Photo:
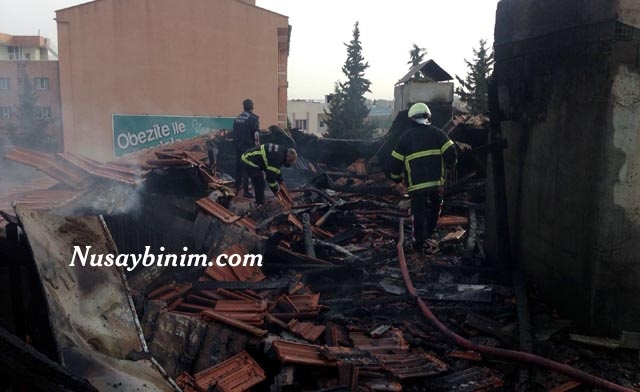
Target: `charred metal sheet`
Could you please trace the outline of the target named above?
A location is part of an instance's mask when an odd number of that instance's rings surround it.
[[[145,356],[148,351],[122,270],[118,268],[82,266],[77,264],[73,267],[69,266],[72,259],[74,245],[92,246],[90,254],[117,254],[115,245],[101,218],[97,217],[64,217],[42,213],[17,206],[16,211],[27,235],[46,296],[49,317],[61,362],[74,373],[86,377],[98,390],[110,390],[119,386],[124,390],[157,391],[172,391],[178,389],[154,360],[129,360],[133,356]]]
[[[330,361],[324,358],[321,353],[321,347],[315,345],[303,344],[280,340],[273,341],[273,347],[279,359],[284,363],[288,363],[318,366],[336,366],[337,362]]]
[[[195,379],[196,385],[202,390],[206,391],[215,386],[217,391],[224,392],[242,392],[263,381],[266,377],[263,370],[246,352],[242,352],[217,365],[196,374]]]

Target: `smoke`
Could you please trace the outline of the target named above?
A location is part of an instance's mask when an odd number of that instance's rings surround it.
[[[31,167],[6,159],[5,156],[8,152],[16,147],[11,143],[7,134],[0,134],[0,197],[14,191],[18,187],[23,186],[27,183],[47,176]]]

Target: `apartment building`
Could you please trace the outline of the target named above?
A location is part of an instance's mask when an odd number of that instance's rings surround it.
[[[62,148],[62,121],[58,61],[54,60],[57,53],[51,48],[49,39],[39,36],[13,36],[8,34],[0,33],[0,133],[6,137],[9,132],[16,133],[37,133],[29,136],[32,140],[37,139],[39,143],[31,147],[38,148],[44,146],[50,150],[58,150]],[[31,101],[29,113],[21,113],[21,107],[30,103],[25,101]],[[36,117],[38,126],[31,126],[30,116]]]

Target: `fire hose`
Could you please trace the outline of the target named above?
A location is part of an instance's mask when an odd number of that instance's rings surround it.
[[[404,219],[401,218],[399,228],[400,235],[397,250],[401,272],[407,290],[410,295],[416,299],[419,308],[426,319],[441,333],[457,345],[465,349],[495,357],[537,366],[558,373],[585,384],[611,391],[626,392],[636,392],[636,390],[619,385],[595,376],[568,365],[557,362],[537,355],[519,351],[498,348],[477,344],[459,335],[452,331],[440,321],[432,312],[424,300],[420,298],[415,288],[411,279],[404,254],[403,246],[404,242]]]

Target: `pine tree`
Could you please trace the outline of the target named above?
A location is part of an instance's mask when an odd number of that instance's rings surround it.
[[[410,69],[417,65],[421,64],[424,60],[424,57],[427,52],[426,48],[422,48],[418,46],[418,45],[414,43],[412,49],[409,51],[410,59],[407,63],[410,67]],[[413,77],[414,80],[420,81],[426,79],[422,72],[418,72]]]
[[[346,82],[336,82],[333,93],[328,104],[327,121],[328,131],[325,136],[333,138],[344,138],[349,139],[370,138],[373,130],[370,125],[366,124],[365,120],[369,113],[364,96],[365,92],[370,92],[371,82],[364,77],[364,72],[370,65],[364,61],[360,39],[359,23],[355,22],[352,39],[347,45],[347,58],[341,72],[348,78]]]
[[[16,108],[16,121],[11,128],[11,137],[13,143],[24,147],[47,151],[57,149],[52,138],[45,132],[50,120],[42,118],[40,109],[37,105],[38,96],[34,91],[33,86],[28,75],[25,71],[21,71],[19,75],[19,83],[20,87],[19,98],[19,103]]]
[[[424,57],[427,52],[426,48],[422,48],[418,46],[418,45],[414,43],[412,48],[409,52],[410,56],[410,60],[406,63],[410,65],[410,69],[415,66],[423,62],[424,61]]]
[[[478,49],[473,49],[474,57],[471,63],[465,59],[468,69],[468,73],[464,81],[456,75],[456,79],[461,86],[456,88],[456,94],[460,96],[461,101],[468,105],[471,114],[479,114],[488,112],[488,79],[492,71],[494,60],[492,51],[486,47],[486,40],[480,40]]]

